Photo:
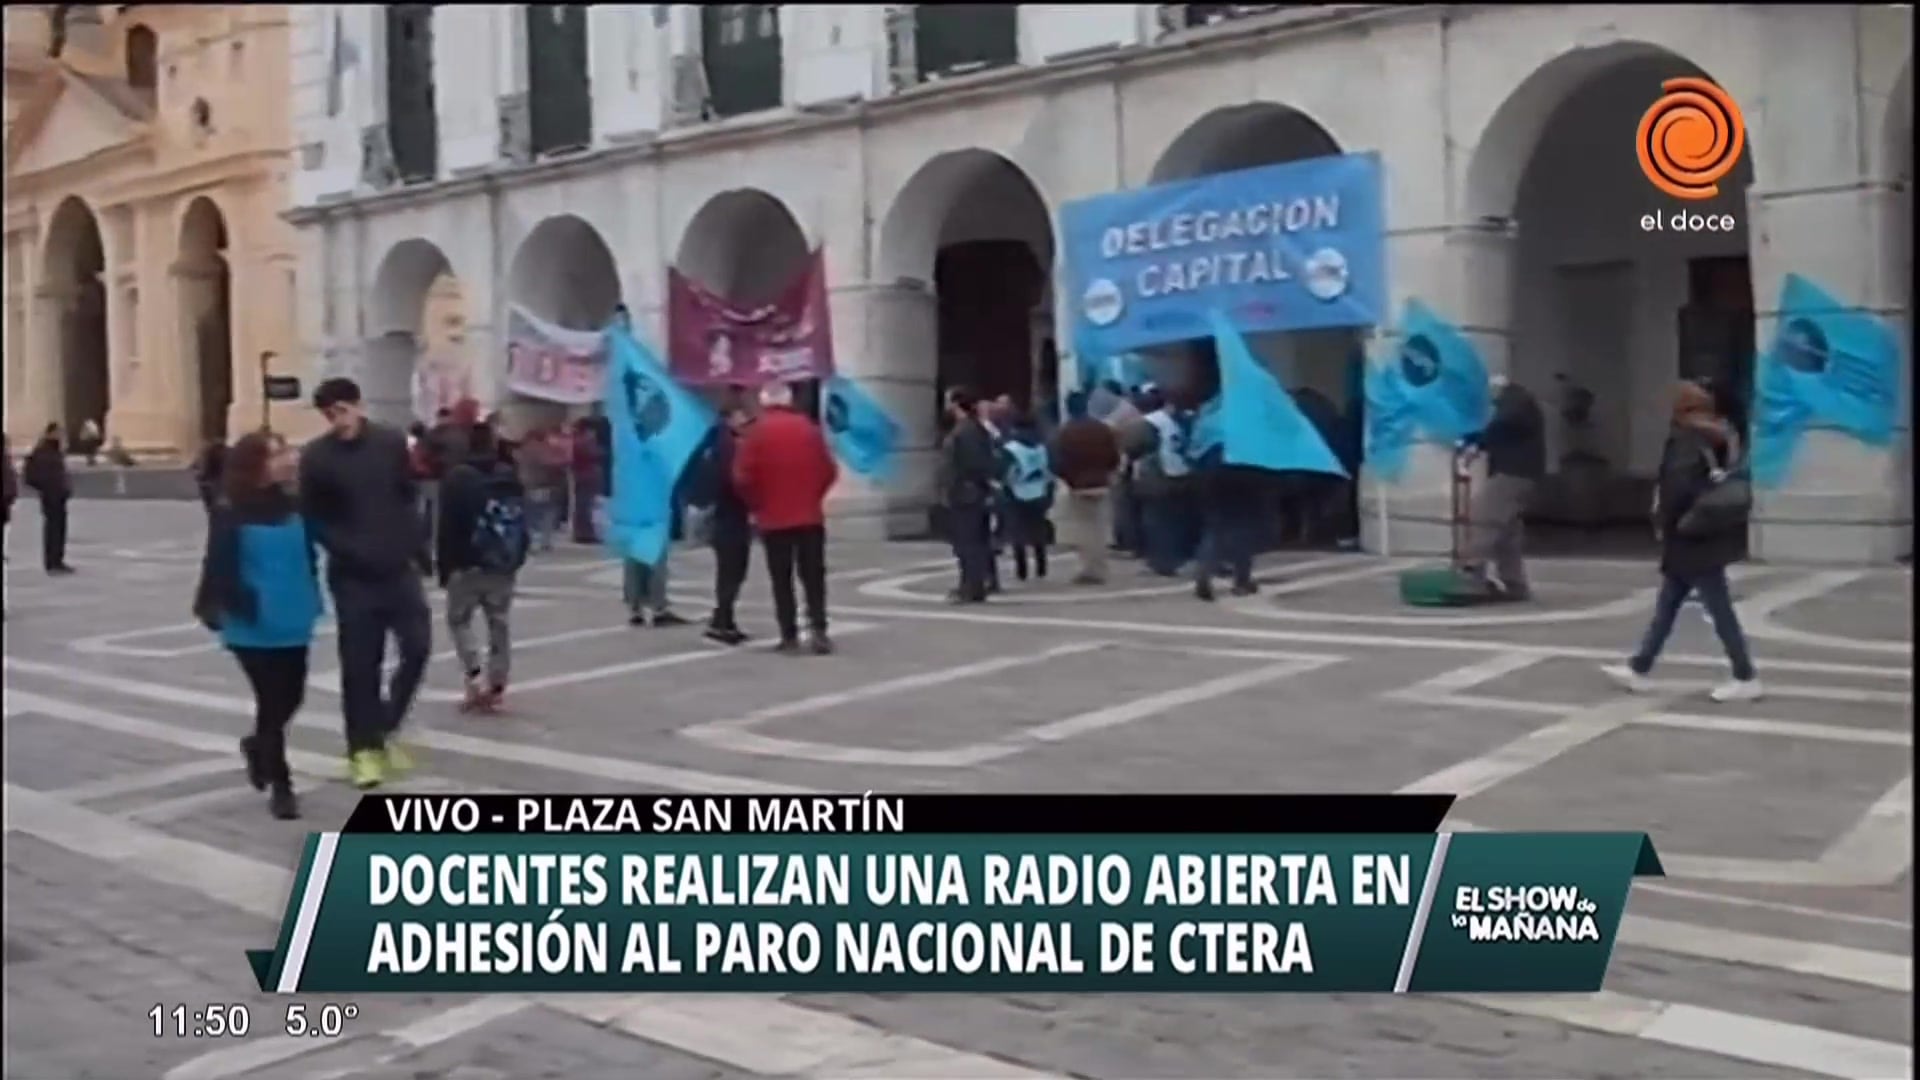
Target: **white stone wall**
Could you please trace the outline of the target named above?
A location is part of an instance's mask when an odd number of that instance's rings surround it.
[[[859,118],[782,114],[681,128],[667,122],[672,56],[698,52],[698,21],[693,8],[676,4],[659,27],[649,6],[592,8],[596,156],[529,170],[496,189],[457,180],[437,189],[361,200],[361,218],[315,218],[309,259],[331,258],[333,278],[302,278],[310,295],[332,287],[331,319],[313,325],[315,347],[357,340],[386,254],[408,238],[432,241],[467,288],[476,341],[500,326],[519,245],[547,218],[569,213],[593,226],[614,258],[622,296],[642,324],[657,327],[665,274],[699,211],[722,192],[755,189],[779,201],[809,241],[826,243],[839,364],[894,404],[916,446],[892,504],[897,509],[920,495],[930,464],[933,362],[932,221],[953,208],[944,165],[968,151],[990,151],[1017,165],[1048,206],[1145,182],[1176,137],[1214,110],[1264,100],[1308,113],[1346,150],[1378,149],[1386,159],[1389,280],[1393,309],[1417,295],[1468,330],[1494,365],[1537,380],[1564,366],[1568,344],[1545,287],[1563,267],[1624,262],[1666,268],[1636,278],[1617,365],[1605,371],[1608,434],[1628,469],[1645,470],[1658,450],[1662,399],[1672,381],[1674,312],[1685,296],[1672,252],[1633,233],[1656,193],[1634,180],[1630,133],[1595,135],[1590,168],[1566,153],[1540,177],[1524,178],[1534,146],[1601,123],[1563,116],[1547,134],[1547,115],[1582,79],[1621,59],[1666,51],[1696,63],[1746,107],[1755,187],[1724,201],[1743,217],[1747,235],[1692,244],[1680,255],[1749,252],[1763,344],[1781,274],[1810,271],[1861,305],[1903,325],[1907,317],[1904,204],[1888,181],[1903,152],[1888,149],[1889,129],[1910,130],[1907,38],[1907,9],[1591,5],[1331,13],[1317,8],[1180,35],[1182,44],[1038,66],[1039,59],[1142,42],[1151,31],[1150,5],[1022,6],[1022,51],[1039,69],[991,73],[893,97],[885,94],[885,20],[881,7],[792,5],[782,10],[788,101],[796,106],[872,97]],[[1782,557],[1886,558],[1905,543],[1899,494],[1911,473],[1907,451],[1873,454],[1846,440],[1813,440],[1800,491],[1763,502],[1759,546]],[[1401,484],[1367,487],[1366,520],[1386,519],[1395,552],[1444,547],[1445,486],[1438,451],[1424,452]],[[347,118],[301,118],[302,139],[353,137],[378,95],[361,80]],[[507,92],[520,16],[505,6],[455,10],[494,13],[495,95]],[[1512,220],[1528,184],[1565,191],[1545,221]],[[954,225],[955,235],[987,236],[1013,227],[976,205]],[[850,481],[839,495],[842,510],[872,512],[878,495]],[[1836,544],[1829,524],[1842,503],[1861,522]],[[443,134],[451,140],[460,109],[443,96]],[[1377,334],[1376,351],[1392,346],[1391,326]],[[326,185],[315,178],[299,189],[309,199]],[[502,362],[497,343],[474,353]],[[649,131],[639,145],[611,145]]]

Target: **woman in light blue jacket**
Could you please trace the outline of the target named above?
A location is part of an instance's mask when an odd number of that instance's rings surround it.
[[[269,810],[279,819],[299,817],[287,760],[285,729],[303,702],[313,630],[323,610],[313,539],[290,491],[298,471],[298,455],[277,435],[261,431],[241,438],[226,456],[221,498],[213,508],[201,578],[194,605],[196,618],[218,634],[247,677],[255,698],[255,730],[239,742],[250,782],[258,790],[270,791]]]

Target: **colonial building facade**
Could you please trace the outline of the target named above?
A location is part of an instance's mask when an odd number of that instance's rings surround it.
[[[308,410],[268,412],[262,375],[293,373],[294,233],[279,215],[287,201],[290,139],[287,100],[287,8],[275,5],[12,5],[6,9],[5,377],[7,429],[18,445],[50,421],[73,431],[90,419],[134,452],[174,457],[191,454],[208,437],[227,437],[268,421],[298,430]]]
[[[479,393],[504,407],[504,311],[515,303],[559,324],[594,328],[621,302],[657,334],[669,265],[741,301],[772,294],[816,245],[825,248],[838,367],[886,398],[909,431],[910,459],[889,491],[844,483],[835,506],[845,522],[911,528],[930,490],[939,387],[961,382],[1035,401],[1054,394],[1070,298],[1054,296],[1057,209],[1072,200],[1159,181],[1343,152],[1377,150],[1386,166],[1387,277],[1394,310],[1416,297],[1464,328],[1492,366],[1533,387],[1550,406],[1557,498],[1568,514],[1642,515],[1674,381],[1698,373],[1744,380],[1756,341],[1771,340],[1782,277],[1802,273],[1907,336],[1909,285],[1910,9],[1902,7],[1341,5],[649,5],[303,6],[294,10],[294,222],[301,228],[300,344],[323,370],[355,371],[383,409],[402,415],[429,291],[457,278]],[[1910,549],[1911,453],[1903,431],[1890,450],[1832,432],[1810,432],[1790,484],[1763,497],[1752,539],[1762,557],[1887,561]],[[1685,207],[1726,223],[1710,231],[1644,230],[1644,215],[1677,206],[1648,184],[1631,146],[1638,123],[1670,77],[1709,76],[1745,110],[1745,155],[1717,198]],[[1368,546],[1403,553],[1445,546],[1446,452],[1429,446],[1395,482],[1360,485]],[[1257,345],[1284,381],[1346,399],[1353,356],[1391,352],[1391,323],[1368,335],[1284,335]],[[1562,393],[1591,407],[1555,409]]]

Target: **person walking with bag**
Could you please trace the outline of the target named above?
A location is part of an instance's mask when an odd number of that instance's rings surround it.
[[[510,673],[511,636],[510,615],[519,570],[524,566],[531,547],[526,490],[512,464],[503,458],[494,430],[484,423],[468,429],[469,446],[441,483],[435,557],[440,582],[447,594],[447,623],[462,669],[465,691],[462,707],[467,711],[492,711],[500,708]],[[488,643],[483,651],[472,630],[475,612],[484,613]]]
[[[1675,397],[1672,426],[1663,454],[1654,509],[1655,526],[1662,544],[1661,581],[1651,620],[1636,652],[1624,665],[1609,665],[1602,670],[1625,689],[1636,692],[1649,689],[1648,678],[1671,633],[1678,613],[1690,594],[1699,595],[1730,661],[1732,680],[1711,691],[1712,700],[1721,703],[1755,701],[1764,695],[1730,592],[1727,567],[1743,558],[1752,495],[1734,431],[1718,413],[1711,392],[1691,382],[1680,384]]]
[[[314,540],[290,490],[299,469],[298,457],[281,437],[261,431],[242,437],[228,453],[221,494],[210,511],[208,537],[194,605],[195,617],[218,635],[223,646],[233,654],[252,688],[255,712],[254,732],[239,741],[248,780],[256,790],[268,790],[270,813],[286,821],[300,816],[286,753],[286,729],[303,702],[315,625],[323,611]]]

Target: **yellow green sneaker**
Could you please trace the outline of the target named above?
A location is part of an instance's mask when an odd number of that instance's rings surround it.
[[[416,763],[411,753],[397,740],[389,740],[386,744],[384,754],[384,762],[387,769],[397,773],[404,773],[414,769]]]
[[[381,752],[373,750],[360,750],[352,753],[349,758],[349,778],[356,788],[366,789],[380,785],[385,778],[385,764]]]

